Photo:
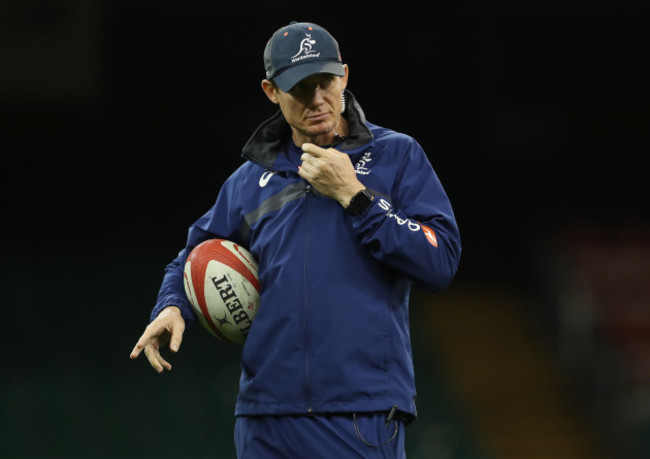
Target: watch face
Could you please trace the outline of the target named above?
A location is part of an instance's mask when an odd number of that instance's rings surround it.
[[[353,215],[357,215],[359,214],[370,205],[374,198],[374,195],[366,189],[359,192],[352,198],[348,207],[346,210],[348,214]]]

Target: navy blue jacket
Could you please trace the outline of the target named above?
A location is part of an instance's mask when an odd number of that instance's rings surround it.
[[[351,132],[333,147],[350,155],[360,181],[377,195],[372,205],[358,216],[349,216],[337,202],[318,193],[297,174],[301,151],[292,142],[290,129],[280,112],[262,124],[243,148],[245,162],[224,182],[214,206],[190,227],[187,245],[168,266],[152,318],[168,305],[180,306],[184,318],[191,322],[196,318],[185,296],[182,277],[184,263],[190,250],[205,239],[218,237],[232,240],[249,249],[259,262],[261,305],[242,350],[240,387],[235,415],[384,412],[397,404],[400,410],[415,416],[415,387],[409,327],[409,296],[412,283],[432,292],[448,286],[458,267],[461,250],[459,234],[450,202],[424,151],[413,138],[369,123],[350,91],[346,92],[348,104],[345,114]]]

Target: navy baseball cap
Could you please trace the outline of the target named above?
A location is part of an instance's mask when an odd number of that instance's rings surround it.
[[[283,92],[288,92],[300,81],[309,76],[320,73],[329,73],[340,76],[344,76],[344,69],[338,44],[334,38],[322,27],[312,23],[293,21],[288,25],[275,31],[267,43],[264,53],[264,62],[266,73],[266,78],[273,81]]]

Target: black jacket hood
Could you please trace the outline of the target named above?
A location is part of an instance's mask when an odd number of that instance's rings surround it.
[[[279,109],[273,116],[262,123],[255,131],[242,149],[242,157],[270,169],[274,164],[278,155],[283,152],[285,145],[291,134],[291,129]],[[367,125],[365,115],[352,93],[347,89],[344,93],[346,100],[346,108],[342,115],[349,123],[349,135],[341,138],[333,145],[340,151],[353,150],[366,144],[373,139],[373,135]]]

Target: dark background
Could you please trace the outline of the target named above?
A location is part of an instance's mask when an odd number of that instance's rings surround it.
[[[650,8],[642,1],[441,2],[423,3],[370,1],[349,2],[79,1],[5,0],[0,7],[0,125],[3,210],[3,352],[0,425],[0,457],[211,457],[232,457],[232,415],[238,375],[238,350],[216,342],[199,328],[190,331],[171,373],[160,376],[151,371],[143,358],[132,362],[127,357],[147,322],[165,266],[183,246],[187,227],[212,204],[224,179],[240,164],[240,149],[256,126],[275,111],[260,89],[263,47],[274,30],[294,19],[321,23],[336,37],[350,69],[349,89],[355,94],[371,122],[413,135],[425,148],[454,205],[463,240],[463,258],[454,289],[472,289],[477,285],[513,289],[535,299],[539,283],[531,254],[548,235],[570,223],[648,222],[649,61],[648,56]],[[463,424],[444,394],[445,375],[434,374],[425,384],[443,422]],[[470,446],[456,457],[474,457]],[[416,355],[424,361],[426,352],[416,346]]]

